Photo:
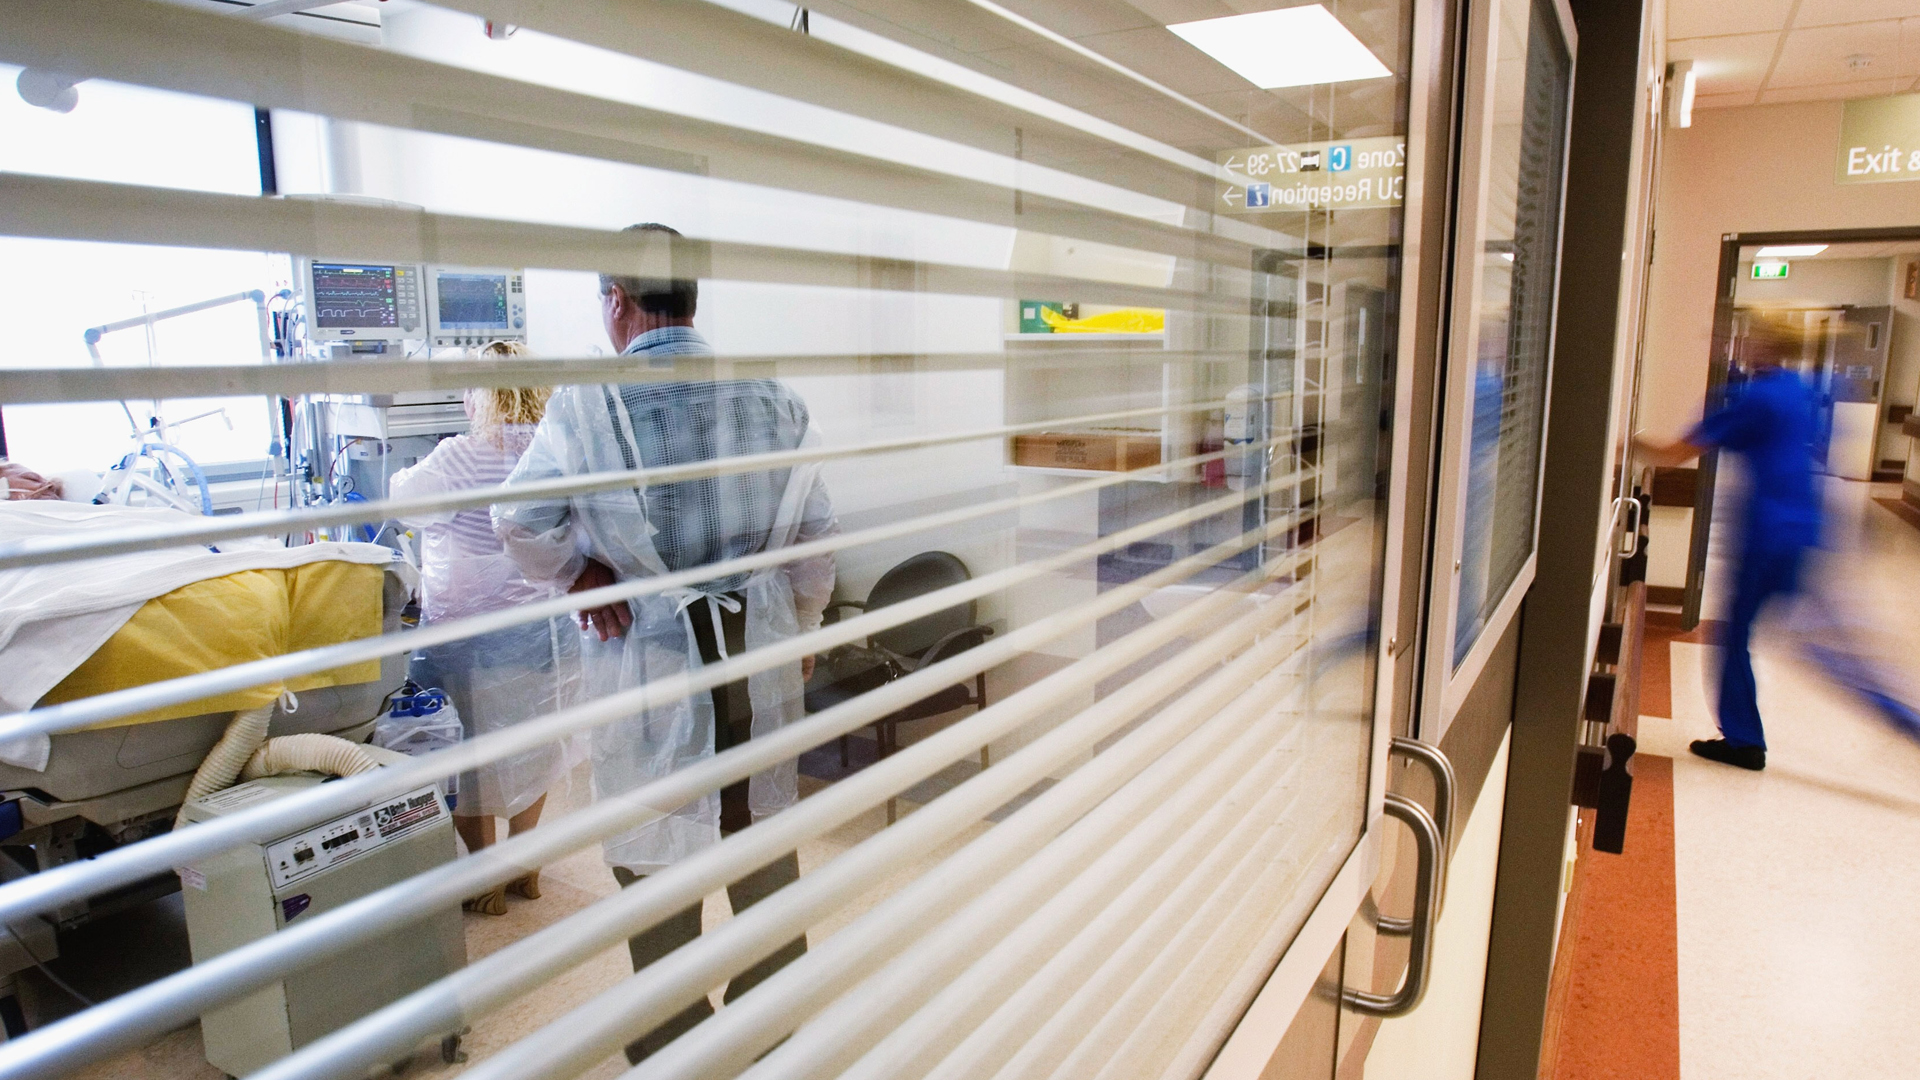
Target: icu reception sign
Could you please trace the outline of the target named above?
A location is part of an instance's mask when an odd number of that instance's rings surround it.
[[[1889,97],[1849,100],[1845,102],[1838,153],[1836,182],[1842,184],[1873,183],[1920,180],[1920,93]]]
[[[1396,137],[1368,137],[1340,141],[1269,146],[1219,153],[1215,162],[1233,177],[1218,184],[1219,208],[1227,212],[1265,212],[1396,207],[1404,201],[1405,141]]]

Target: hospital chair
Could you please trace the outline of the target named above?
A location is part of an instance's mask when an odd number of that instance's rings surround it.
[[[970,600],[872,635],[865,646],[844,646],[823,657],[804,695],[807,712],[819,712],[978,645],[993,633],[992,627],[975,624],[976,605]],[[842,609],[872,611],[970,580],[970,572],[959,558],[944,551],[920,553],[891,568],[875,583],[866,601],[837,601],[826,608],[828,620],[835,620]],[[881,758],[898,750],[898,724],[931,717],[968,706],[983,710],[988,705],[985,672],[956,683],[872,722]],[[849,736],[839,738],[842,769],[850,767]],[[987,750],[982,748],[982,766],[987,765]]]

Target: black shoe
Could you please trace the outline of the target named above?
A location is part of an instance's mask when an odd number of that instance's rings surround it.
[[[1689,746],[1693,754],[1714,761],[1754,771],[1765,769],[1766,750],[1762,747],[1732,744],[1723,739],[1695,740]]]

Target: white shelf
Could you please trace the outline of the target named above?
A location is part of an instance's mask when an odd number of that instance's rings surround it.
[[[1008,467],[1018,472],[1037,475],[1045,475],[1078,479],[1086,479],[1099,476],[1110,476],[1118,474],[1120,470],[1071,469],[1065,468],[1009,464]],[[1167,475],[1163,466],[1158,474],[1137,474],[1133,479],[1141,482],[1162,483],[1173,482],[1173,477]]]
[[[1002,335],[1007,343],[1031,343],[1106,342],[1125,341],[1165,346],[1165,332],[1152,333],[1090,332],[1086,333],[1058,333],[1038,334],[1015,333]]]

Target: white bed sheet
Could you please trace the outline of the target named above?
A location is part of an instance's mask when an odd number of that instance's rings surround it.
[[[24,712],[95,652],[149,600],[198,581],[252,569],[283,569],[329,559],[386,566],[398,558],[392,550],[376,544],[333,542],[287,547],[270,540],[239,540],[214,545],[189,545],[78,561],[0,570],[0,672],[0,708]],[[89,529],[103,529],[196,520],[181,511],[41,501],[0,502],[0,551],[13,542]],[[0,742],[0,760],[37,770],[45,768],[50,746],[47,735],[29,735]]]

